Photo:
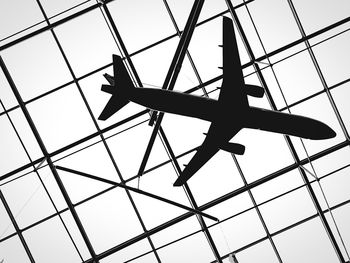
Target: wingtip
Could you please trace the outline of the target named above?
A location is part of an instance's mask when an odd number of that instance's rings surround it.
[[[337,134],[331,127],[324,123],[321,123],[320,127],[318,129],[314,129],[319,132],[315,133],[317,132],[314,133],[317,134],[317,138],[315,138],[321,140],[326,139],[330,139],[336,137]]]
[[[104,117],[102,113],[98,118],[98,120],[103,121],[105,121],[107,118],[105,116]]]
[[[177,187],[181,186],[185,183],[181,181],[183,180],[180,180],[179,181],[180,177],[174,182],[173,186],[176,187]]]
[[[337,136],[337,133],[331,128],[330,127],[329,136],[328,138],[333,138]]]

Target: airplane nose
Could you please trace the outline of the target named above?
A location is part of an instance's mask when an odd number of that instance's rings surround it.
[[[318,139],[322,140],[323,139],[327,139],[336,137],[337,134],[336,133],[332,128],[327,125],[323,123],[319,126],[317,130],[318,130]]]

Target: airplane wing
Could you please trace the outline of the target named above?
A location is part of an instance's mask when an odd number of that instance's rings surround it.
[[[253,107],[252,106],[249,118],[247,118],[248,123],[247,123],[246,127],[249,128],[259,129],[267,131],[291,135],[308,139],[318,140],[332,138],[336,136],[335,131],[323,122],[310,118],[298,115],[283,113],[276,111],[267,110]]]
[[[190,161],[181,174],[177,179],[174,184],[174,186],[180,186],[182,185],[189,179],[210,159],[219,151],[219,149],[209,135],[209,131],[208,134],[205,140],[201,146],[199,148],[194,156]]]
[[[232,20],[226,17],[223,17],[223,81],[219,97],[219,102],[229,105],[235,104],[248,103],[246,94],[243,89],[244,85],[244,80],[241,65],[235,34]]]
[[[174,186],[181,186],[189,179],[207,162],[221,149],[232,153],[239,154],[244,154],[244,146],[237,144],[228,142],[240,129],[233,129],[228,128],[225,122],[215,122],[210,125],[206,138],[195,154],[176,181],[175,180]]]

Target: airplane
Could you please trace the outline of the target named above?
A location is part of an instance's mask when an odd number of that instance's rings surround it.
[[[249,106],[247,95],[260,98],[264,96],[264,89],[259,86],[245,84],[240,61],[232,20],[223,16],[223,79],[218,100],[209,98],[162,89],[146,88],[139,88],[135,87],[120,57],[113,54],[114,77],[104,74],[110,85],[102,85],[101,90],[111,94],[112,96],[100,115],[98,120],[106,120],[131,101],[157,111],[198,118],[212,123],[202,144],[175,182],[173,186],[181,186],[189,179],[221,149],[231,153],[240,155],[244,154],[245,146],[235,143],[229,142],[241,129],[246,128],[257,129],[315,140],[328,139],[336,136],[334,130],[324,123],[312,118]]]

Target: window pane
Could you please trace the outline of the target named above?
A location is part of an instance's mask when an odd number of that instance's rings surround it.
[[[268,0],[266,1],[254,1],[248,5],[248,9],[250,10],[253,20],[256,26],[265,48],[268,53],[285,45],[301,37],[299,30],[295,21],[292,13],[288,5],[288,1],[272,0]],[[277,10],[279,11],[272,11]]]
[[[5,25],[1,27],[0,32],[0,40],[11,35],[32,25],[42,21],[44,19],[38,6],[35,0],[24,1],[18,0],[12,1],[7,1],[5,5],[3,2],[0,12],[0,24]],[[26,12],[22,12],[23,9]]]
[[[309,1],[295,0],[293,2],[300,18],[303,26],[307,34],[314,32],[328,25],[339,21],[345,18],[349,15],[348,11],[350,7],[349,1],[343,0],[339,0],[335,2],[330,0],[324,0],[320,1],[314,0]]]
[[[86,107],[75,85],[71,85],[61,90],[47,96],[41,100],[32,103],[28,105],[28,110],[31,115],[36,126],[45,144],[49,151],[55,150],[64,146],[84,136],[89,135],[95,131],[95,128],[91,118],[86,110]],[[75,125],[78,119],[79,121],[79,126]]]
[[[4,260],[4,262],[21,262],[25,263],[27,262],[29,263],[30,261],[18,236],[14,237],[0,243],[0,254],[1,260]]]
[[[64,261],[68,261],[73,263],[81,261],[71,241],[60,220],[56,217],[49,220],[24,232],[24,236],[32,253],[34,258],[38,262],[52,262],[56,263]]]
[[[4,52],[4,60],[17,87],[24,101],[28,100],[42,94],[68,82],[72,79],[67,66],[52,36],[51,32],[45,32],[23,42]]]
[[[320,221],[317,217],[317,219],[312,220],[305,223],[279,235],[274,238],[277,248],[281,255],[283,262],[289,263],[300,262],[338,262],[338,260],[334,250]]]
[[[87,13],[55,28],[55,31],[72,68],[77,78],[112,62],[112,54],[119,54],[117,47],[104,19],[99,9],[94,9],[96,10]]]
[[[175,33],[176,32],[173,26],[170,18],[162,1],[156,0],[150,0],[146,2],[134,0],[124,0],[120,1],[114,1],[108,4],[108,6],[118,28],[120,34],[125,44],[128,48],[128,52],[130,53],[158,41]],[[132,12],[131,16],[129,12]]]

